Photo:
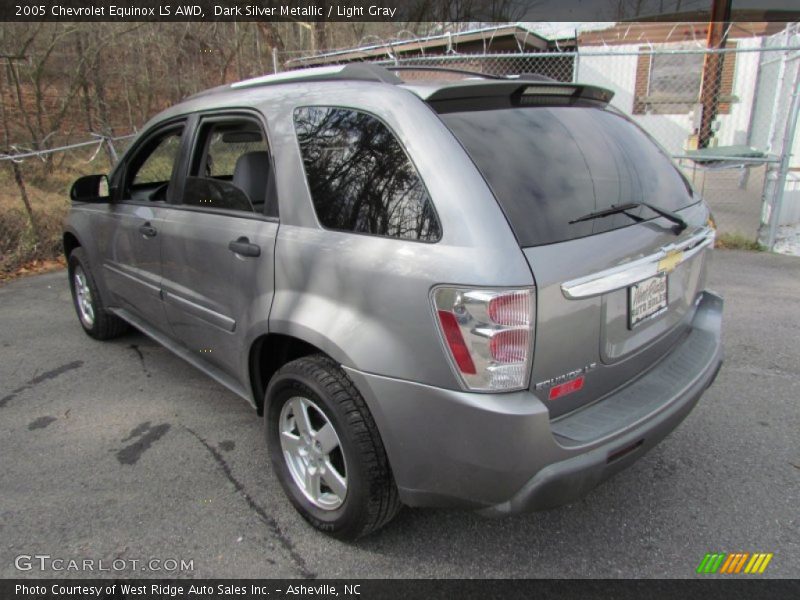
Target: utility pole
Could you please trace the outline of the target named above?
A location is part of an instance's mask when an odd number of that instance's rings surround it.
[[[721,82],[723,60],[723,54],[718,52],[710,52],[705,55],[703,68],[700,99],[701,103],[701,120],[698,135],[698,148],[706,148],[713,134],[712,125],[717,115],[720,102]],[[708,29],[707,46],[708,50],[717,50],[725,47],[731,8],[731,0],[713,0],[711,18]]]

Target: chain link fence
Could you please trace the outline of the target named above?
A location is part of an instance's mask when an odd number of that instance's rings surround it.
[[[800,32],[797,24],[790,24],[778,35],[731,39],[724,48],[709,50],[696,41],[691,43],[678,42],[585,46],[578,51],[501,54],[462,54],[455,52],[369,60],[383,65],[466,70],[488,75],[507,76],[533,74],[561,82],[575,82],[599,85],[615,92],[611,104],[641,125],[674,159],[712,208],[720,232],[773,248],[777,233],[800,222],[800,136],[795,135],[800,67]],[[442,79],[448,75],[425,70],[403,72],[404,79]],[[293,57],[287,64],[306,68],[318,64],[315,57]],[[333,64],[327,56],[324,64]],[[454,73],[448,77],[464,77]]]
[[[800,80],[800,30],[792,23],[781,34],[730,40],[725,48],[711,51],[693,44],[676,43],[585,46],[578,51],[501,54],[445,54],[374,60],[379,64],[412,67],[441,67],[502,76],[533,74],[558,81],[595,84],[615,91],[611,104],[637,122],[664,147],[711,206],[720,232],[772,247],[779,235],[800,228],[800,136],[796,135]],[[122,153],[131,138],[107,138],[86,134],[84,143],[31,154],[24,148],[12,148],[0,157],[0,277],[30,260],[59,256],[61,224],[68,209],[68,187],[77,176],[108,171],[116,156]],[[404,71],[403,78],[443,78],[446,74],[428,71]],[[314,66],[314,56],[289,60],[291,66]],[[282,68],[276,52],[272,52],[273,71]]]
[[[62,252],[62,229],[69,207],[68,191],[72,182],[82,175],[107,172],[127,147],[134,136],[111,137],[95,136],[95,139],[46,150],[34,150],[12,146],[7,154],[0,154],[0,279],[4,279],[23,266],[60,258]]]

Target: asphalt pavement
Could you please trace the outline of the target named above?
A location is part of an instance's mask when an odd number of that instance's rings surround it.
[[[131,333],[111,342],[99,343],[84,335],[74,314],[64,271],[26,278],[0,286],[0,577],[112,576],[249,577],[691,577],[707,552],[767,552],[775,554],[762,577],[800,577],[800,258],[718,250],[711,266],[710,287],[725,295],[725,363],[718,378],[683,424],[645,457],[576,504],[550,511],[495,520],[464,511],[405,509],[386,529],[356,543],[337,542],[311,529],[291,508],[270,470],[260,420],[249,405],[139,333]],[[191,562],[191,569],[174,572],[170,560]],[[94,560],[93,571],[71,569],[84,559]]]

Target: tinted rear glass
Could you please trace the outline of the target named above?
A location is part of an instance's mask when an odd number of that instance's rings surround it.
[[[607,109],[585,105],[581,106],[544,106],[446,113],[439,115],[462,144],[492,189],[522,246],[526,247],[574,239],[634,224],[635,220],[622,214],[574,224],[568,222],[589,213],[632,202],[644,201],[671,210],[683,208],[695,202],[687,182],[658,146],[636,125]],[[638,208],[628,213],[647,219],[655,218],[655,214],[645,208]]]
[[[393,132],[374,116],[351,109],[331,107],[303,107],[296,109],[294,117],[296,130],[314,208],[322,225],[331,229],[418,241],[437,241],[441,235],[441,228],[426,188]]]

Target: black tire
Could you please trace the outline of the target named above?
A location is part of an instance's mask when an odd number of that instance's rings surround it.
[[[117,337],[127,331],[129,326],[126,322],[109,312],[103,303],[95,281],[85,252],[81,247],[76,247],[70,254],[68,258],[68,271],[70,288],[73,300],[73,304],[77,314],[79,322],[86,333],[97,340],[105,340]],[[79,268],[85,276],[85,280],[90,292],[90,303],[93,309],[94,317],[92,324],[87,323],[82,316],[76,289],[75,274]]]
[[[397,513],[401,506],[391,470],[379,432],[364,400],[347,376],[333,360],[322,355],[313,355],[295,360],[282,367],[272,379],[266,392],[264,417],[267,442],[273,468],[286,494],[299,513],[315,528],[339,539],[350,540],[369,534],[387,524]],[[293,478],[283,452],[280,440],[280,416],[285,403],[299,395],[309,399],[320,408],[337,434],[346,467],[347,492],[341,506],[334,509],[323,509],[310,502]]]

